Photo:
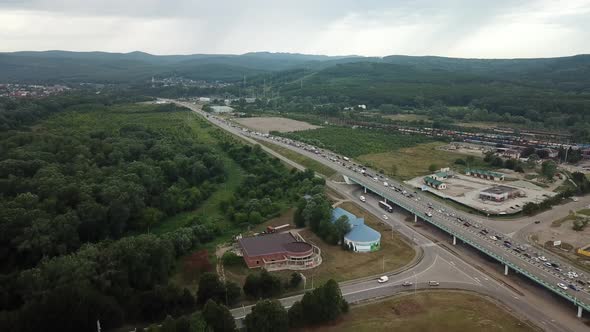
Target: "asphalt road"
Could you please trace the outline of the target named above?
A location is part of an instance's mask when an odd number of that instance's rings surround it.
[[[517,292],[476,269],[452,253],[434,243],[398,218],[389,218],[388,223],[398,232],[413,240],[416,245],[422,248],[424,255],[418,264],[410,269],[390,276],[390,281],[384,284],[378,284],[375,279],[346,282],[341,284],[343,294],[348,301],[355,302],[392,295],[404,291],[412,291],[430,287],[427,281],[434,280],[441,282],[439,288],[453,288],[473,291],[493,297],[516,311],[524,317],[549,331],[580,331],[583,325],[570,320],[566,322],[552,319],[543,308],[522,300]],[[463,226],[445,214],[452,210],[423,196],[418,202],[401,195],[394,197],[418,209],[431,210],[437,222],[444,223],[455,232],[465,237],[477,241],[490,250],[504,255],[505,259],[520,263],[523,259],[502,245],[486,237],[479,236],[478,229]],[[358,178],[360,175],[315,154],[283,143],[270,140],[275,144],[287,147],[318,161],[328,165],[345,175]],[[214,124],[252,143],[256,143],[247,133],[209,115],[207,119]],[[525,266],[554,282],[560,279],[531,262],[526,262]],[[377,205],[376,200],[369,200],[366,209],[377,216],[381,216],[385,213]],[[239,319],[249,312],[250,306],[231,310],[235,317]],[[178,103],[202,115],[207,116],[197,107],[189,103]],[[295,166],[300,166],[269,149],[262,146],[266,151]],[[295,296],[280,300],[288,307],[301,296]],[[380,183],[362,183],[375,191],[384,191],[379,187]],[[349,199],[356,199],[350,192],[338,191]],[[411,281],[414,285],[410,287],[400,286],[405,281]],[[473,216],[465,216],[460,212],[453,212],[471,220]],[[428,209],[428,201],[433,205],[433,209]],[[266,139],[257,135],[256,139]],[[394,184],[401,188],[401,184]]]

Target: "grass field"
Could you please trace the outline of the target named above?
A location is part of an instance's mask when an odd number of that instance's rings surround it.
[[[301,330],[305,331],[320,331],[324,332],[339,331],[361,332],[365,331],[428,332],[466,332],[470,331],[487,332],[497,331],[508,332],[542,331],[530,323],[524,322],[513,316],[503,308],[483,297],[470,293],[451,291],[431,291],[397,296],[382,301],[351,307],[351,311],[340,320],[330,326],[325,326]]]
[[[422,143],[412,147],[403,148],[396,151],[361,155],[356,159],[376,169],[385,171],[385,173],[400,179],[409,179],[418,176],[429,174],[429,165],[434,164],[439,168],[453,166],[456,159],[465,159],[465,155],[436,149],[439,147],[445,145],[445,143],[439,142]],[[484,164],[480,158],[476,158],[476,164]]]
[[[392,114],[390,115],[384,115],[383,118],[392,119],[390,120],[399,121],[404,121],[408,122],[415,121],[419,121],[421,120],[430,122],[429,117],[425,115],[415,114]]]
[[[315,283],[322,283],[332,278],[338,281],[343,281],[381,274],[384,271],[392,271],[400,268],[408,264],[414,257],[416,253],[412,247],[402,240],[398,233],[393,233],[393,239],[390,226],[384,226],[379,219],[370,214],[356,204],[349,202],[345,202],[339,206],[360,217],[364,217],[366,224],[373,228],[381,233],[381,248],[379,251],[370,253],[355,253],[343,250],[340,246],[329,245],[325,244],[322,240],[309,230],[302,231],[301,234],[307,241],[313,243],[321,248],[323,261],[321,265],[314,269],[303,272],[308,278],[308,283],[312,275]]]
[[[258,140],[257,141],[261,144],[271,149],[289,159],[324,176],[329,177],[335,175],[336,171],[329,167],[323,164],[312,159],[306,157],[298,153],[278,145]]]
[[[401,148],[412,147],[418,144],[432,141],[433,140],[425,136],[413,135],[406,135],[396,132],[374,129],[354,129],[346,127],[325,127],[325,128],[280,134],[284,136],[295,139],[332,150],[333,151],[349,157],[356,157],[367,154],[395,151]]]

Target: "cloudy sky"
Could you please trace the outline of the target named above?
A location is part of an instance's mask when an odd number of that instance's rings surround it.
[[[241,53],[256,51],[291,52],[316,54],[381,56],[395,54],[495,58],[563,56],[590,52],[590,0],[357,0],[301,0],[293,1],[271,0],[66,0],[0,0],[0,51],[39,50],[60,50],[126,52],[138,50],[156,54]]]

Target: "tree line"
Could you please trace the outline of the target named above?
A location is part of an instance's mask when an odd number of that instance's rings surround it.
[[[125,123],[132,120],[161,112],[163,107],[137,107],[135,115],[127,109],[122,110],[100,107],[90,113],[86,105],[79,105],[85,112],[67,112],[43,123],[44,130],[14,132],[2,136],[0,143],[0,243],[3,249],[0,253],[1,269],[6,272],[34,266],[41,260],[73,252],[86,242],[95,242],[108,238],[116,239],[132,231],[147,232],[167,216],[195,208],[209,196],[226,177],[222,160],[213,148],[200,142],[187,125],[155,127],[148,121],[141,123]],[[168,106],[164,110],[169,117],[179,117],[184,113]]]

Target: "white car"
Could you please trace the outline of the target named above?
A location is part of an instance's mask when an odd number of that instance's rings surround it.
[[[386,187],[388,187],[388,182],[383,182],[383,185]]]
[[[410,281],[406,281],[401,285],[407,287],[412,285],[413,283]]]
[[[432,217],[432,213],[430,212],[428,212],[426,213],[428,217]]]
[[[384,220],[388,220],[388,216],[386,215],[384,215],[382,216]]]
[[[538,257],[539,259],[540,260],[544,262],[547,262],[547,258],[543,256],[540,256]]]
[[[366,202],[366,200],[365,196],[360,196],[359,198],[361,202]]]
[[[388,276],[382,276],[380,277],[379,277],[377,281],[379,282],[377,283],[384,283],[388,281],[389,280]]]
[[[557,286],[562,289],[565,290],[569,289],[568,288],[565,284],[561,283],[558,283]]]

